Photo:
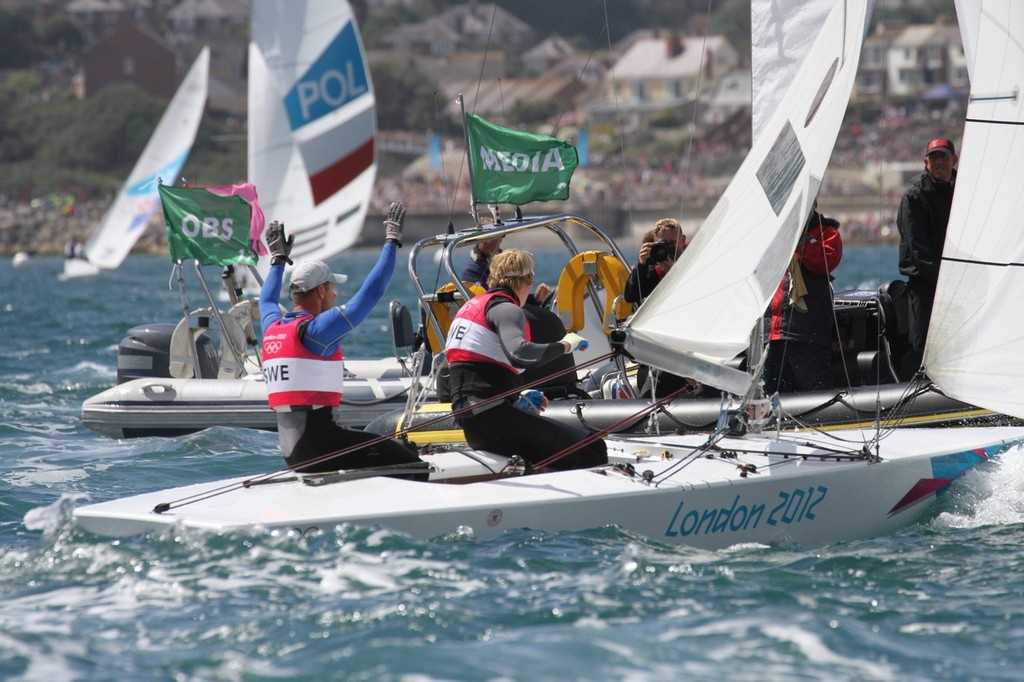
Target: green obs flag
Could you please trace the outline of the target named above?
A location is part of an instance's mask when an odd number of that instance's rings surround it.
[[[201,188],[176,188],[161,185],[158,189],[165,218],[165,226],[171,259],[175,261],[192,258],[198,260],[202,265],[257,264],[257,257],[249,242],[249,229],[251,217],[251,207],[242,197],[218,195]]]
[[[476,203],[505,203],[521,205],[534,201],[567,200],[569,196],[569,184],[572,174],[578,163],[578,155],[575,146],[556,138],[511,130],[494,124],[476,115],[466,113],[465,120],[468,136],[473,198]]]

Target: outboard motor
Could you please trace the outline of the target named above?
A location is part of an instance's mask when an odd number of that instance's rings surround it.
[[[118,346],[118,361],[117,380],[118,384],[139,378],[170,378],[169,365],[169,352],[171,340],[176,325],[172,323],[152,323],[135,327],[129,330],[128,335],[121,340]],[[197,339],[197,349],[200,363],[206,376],[216,376],[218,360],[214,341],[208,336],[204,334]]]

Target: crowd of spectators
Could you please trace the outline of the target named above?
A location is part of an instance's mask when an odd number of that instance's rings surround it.
[[[896,239],[895,212],[907,178],[921,172],[920,145],[928,140],[949,135],[958,141],[964,118],[964,101],[886,106],[870,123],[852,110],[838,137],[820,195],[830,211],[841,221],[846,240]],[[588,165],[574,172],[570,199],[556,209],[585,213],[588,208],[639,206],[665,209],[668,215],[682,207],[698,210],[710,210],[750,146],[750,119],[748,113],[729,119],[673,153],[601,154],[591,149]],[[60,248],[71,233],[87,236],[109,201],[105,199],[73,202],[57,201],[64,193],[36,197],[30,205],[9,196],[0,197],[0,249],[37,248]],[[470,202],[469,176],[463,164],[436,171],[421,163],[413,170],[378,178],[370,215],[384,215],[391,200],[402,199],[419,212],[466,213]],[[867,208],[852,213],[831,207],[829,203],[859,198]],[[153,229],[153,247],[159,249],[163,230]]]
[[[839,215],[846,239],[896,238],[893,219],[908,174],[920,173],[920,143],[962,129],[965,103],[956,101],[942,104],[892,105],[883,108],[881,116],[871,123],[857,121],[855,116],[849,116],[839,135],[829,166],[838,170],[826,175],[821,195],[826,200],[858,198],[879,209]],[[668,154],[590,154],[590,163],[575,172],[570,199],[563,207],[567,210],[585,210],[588,206],[631,205],[677,207],[681,205],[710,207],[724,189],[750,145],[750,122],[748,114],[730,119],[684,147],[683,152]],[[401,197],[422,211],[459,211],[469,203],[469,174],[452,172],[450,168],[445,182],[440,172],[420,172],[379,179],[377,197]],[[379,205],[372,208],[381,213],[387,206]],[[725,165],[726,173],[716,172]]]

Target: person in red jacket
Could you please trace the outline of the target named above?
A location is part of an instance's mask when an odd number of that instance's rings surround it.
[[[831,384],[831,341],[834,322],[831,274],[842,258],[842,240],[838,222],[819,213],[815,202],[789,268],[773,298],[766,316],[768,323],[767,339],[768,347],[763,374],[765,393],[770,394],[828,388]]]

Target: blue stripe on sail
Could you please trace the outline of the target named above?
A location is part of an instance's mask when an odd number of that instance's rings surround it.
[[[292,88],[283,100],[292,131],[296,130],[324,116],[369,92],[369,83],[363,58],[355,32],[354,23],[350,21]]]
[[[127,195],[132,197],[157,196],[157,180],[161,179],[164,184],[173,185],[177,180],[191,149],[189,144],[179,155],[163,166],[125,189]]]
[[[156,195],[138,203],[135,208],[132,218],[128,227],[127,233],[130,234],[147,226],[149,219],[159,204],[159,199]]]

